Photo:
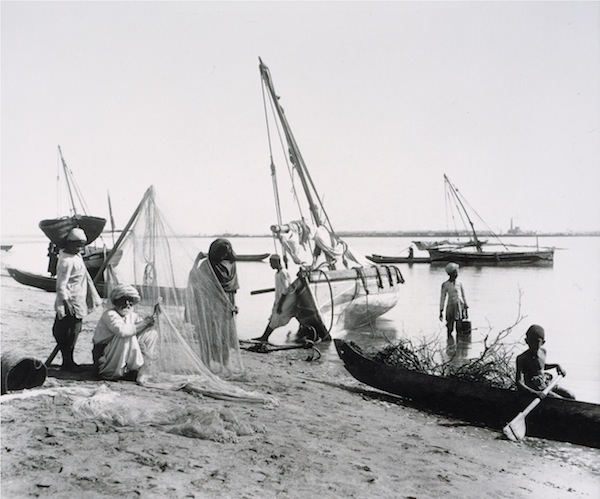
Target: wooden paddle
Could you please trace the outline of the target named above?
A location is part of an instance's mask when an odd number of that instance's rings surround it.
[[[511,421],[503,428],[503,432],[510,441],[520,441],[526,436],[526,425],[525,418],[542,400],[537,397]],[[544,389],[542,393],[547,395],[563,376],[561,375],[557,375],[548,386]]]

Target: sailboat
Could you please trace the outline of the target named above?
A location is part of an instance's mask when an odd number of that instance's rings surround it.
[[[263,89],[263,96],[271,162],[270,166],[276,209],[277,223],[271,226],[275,247],[279,247],[287,264],[290,259],[298,266],[297,278],[292,284],[298,297],[299,306],[296,311],[296,318],[301,325],[314,327],[321,338],[333,337],[343,331],[370,324],[397,304],[401,285],[404,280],[398,268],[390,265],[380,265],[364,266],[357,261],[345,242],[338,237],[325,210],[322,198],[317,191],[291,129],[274,87],[269,69],[259,57],[259,67]],[[284,220],[283,201],[280,196],[280,182],[275,165],[272,136],[276,136],[275,130],[284,132],[285,142],[281,140],[283,160],[286,164],[291,186],[286,192],[291,192],[294,203],[294,216]]]
[[[87,240],[82,256],[87,269],[92,277],[96,276],[106,257],[108,251],[104,245],[99,246],[94,243],[101,234],[106,223],[106,219],[88,215],[86,205],[76,183],[72,171],[68,168],[59,145],[58,150],[70,205],[69,214],[64,216],[40,221],[38,226],[50,240],[48,251],[49,262],[47,274],[34,273],[11,267],[7,268],[8,273],[18,282],[24,285],[33,287],[50,292],[56,292],[56,271],[59,250],[64,248],[69,231],[76,227],[82,228],[86,234]],[[104,292],[103,284],[99,283],[97,287],[102,296]]]
[[[459,216],[470,233],[470,237],[468,241],[449,242],[451,241],[433,242],[414,241],[415,245],[420,249],[426,250],[429,254],[432,262],[453,262],[461,264],[476,264],[480,265],[487,264],[495,265],[500,264],[552,264],[554,255],[554,247],[527,246],[506,244],[494,233],[488,227],[489,238],[496,241],[492,243],[487,240],[483,240],[475,229],[475,226],[467,208],[468,204],[460,192],[451,182],[448,177],[444,174],[447,197],[454,205]]]
[[[106,249],[104,245],[100,247],[92,244],[101,234],[106,223],[105,218],[88,215],[86,204],[77,185],[73,174],[64,159],[60,146],[57,147],[61,163],[69,201],[69,214],[61,217],[39,221],[39,227],[50,240],[49,255],[50,260],[49,269],[50,274],[55,276],[55,266],[57,258],[58,250],[64,248],[69,231],[76,227],[83,229],[87,237],[87,244],[82,255],[91,277],[95,276],[106,256]]]

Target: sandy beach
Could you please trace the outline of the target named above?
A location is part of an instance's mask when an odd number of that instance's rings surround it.
[[[596,498],[600,492],[600,450],[532,438],[520,443],[509,442],[498,431],[471,426],[454,419],[417,410],[406,403],[356,382],[338,362],[306,361],[307,350],[290,350],[266,354],[242,352],[247,374],[240,387],[276,397],[278,404],[223,401],[187,392],[144,387],[131,382],[109,382],[71,379],[51,374],[41,387],[1,396],[2,449],[1,494],[3,498],[39,497],[248,498],[368,497],[395,498],[458,497],[463,498],[497,497]],[[55,344],[51,334],[53,294],[20,285],[4,273],[1,277],[1,306],[2,352],[16,349],[45,361]],[[145,411],[132,418],[103,418],[86,416],[74,409],[99,389],[118,397],[124,407],[144,406]],[[91,335],[100,310],[86,318],[75,356],[79,363],[91,363]],[[182,417],[188,422],[200,415],[212,432],[183,431]]]

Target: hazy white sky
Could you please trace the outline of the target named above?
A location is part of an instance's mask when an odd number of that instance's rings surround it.
[[[57,206],[57,148],[59,144],[93,215],[108,217],[107,190],[111,197],[117,226],[124,226],[148,186],[155,185],[161,204],[176,228],[195,235],[221,232],[266,233],[275,219],[258,63],[259,55],[269,67],[281,101],[314,180],[324,198],[329,215],[337,230],[404,230],[446,228],[443,177],[446,173],[494,230],[507,231],[511,218],[525,230],[599,230],[600,222],[600,2],[10,2],[1,2],[1,235],[39,234],[39,220],[66,213],[66,198]]]

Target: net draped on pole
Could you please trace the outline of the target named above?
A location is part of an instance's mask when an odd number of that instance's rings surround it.
[[[143,317],[151,314],[156,304],[160,302],[159,308],[160,312],[154,326],[158,333],[157,357],[150,364],[150,384],[167,388],[184,388],[222,399],[240,399],[273,402],[273,398],[254,392],[247,391],[222,378],[243,373],[243,368],[233,313],[225,314],[220,299],[204,301],[205,311],[195,310],[193,301],[188,300],[186,312],[186,300],[197,286],[212,286],[211,282],[198,279],[190,280],[191,292],[188,288],[188,274],[195,264],[194,259],[165,220],[161,211],[157,205],[154,187],[150,187],[146,192],[139,206],[107,259],[105,277],[108,297],[117,284],[132,284],[139,290],[141,300],[137,306],[137,314]],[[207,357],[206,346],[213,350],[227,355]],[[204,315],[211,317],[222,317],[224,321],[208,320],[198,320]],[[219,334],[224,327],[228,334]]]

